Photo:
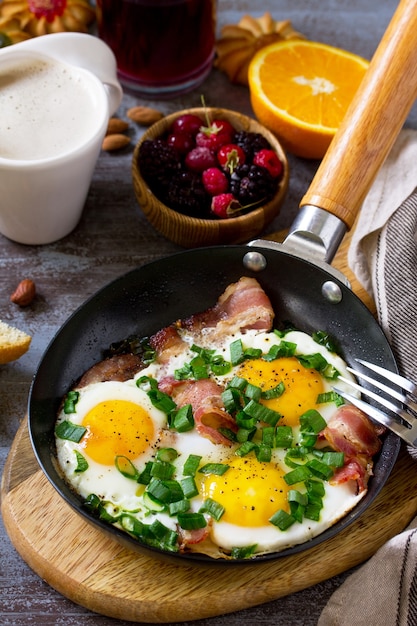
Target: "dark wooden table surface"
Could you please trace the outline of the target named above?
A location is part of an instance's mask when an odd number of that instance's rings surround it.
[[[30,383],[42,354],[55,333],[68,316],[92,294],[116,277],[141,264],[177,252],[180,248],[161,237],[147,222],[136,202],[132,186],[130,169],[133,147],[143,129],[131,124],[129,132],[132,140],[131,146],[116,153],[101,153],[81,222],[73,233],[57,243],[39,247],[18,245],[0,235],[0,319],[13,324],[33,335],[31,349],[19,361],[0,367],[0,473],[20,422],[24,418]],[[396,7],[396,0],[380,0],[377,6],[364,0],[219,0],[219,29],[225,23],[236,23],[245,12],[258,16],[268,9],[276,19],[291,19],[295,28],[311,39],[346,48],[367,58],[371,57]],[[0,520],[0,624],[6,626],[67,624],[65,626],[122,625],[127,623],[94,614],[68,600],[53,590],[33,572],[16,552]],[[273,624],[277,626],[314,626],[327,600],[348,574],[343,574],[306,590],[254,608],[236,613],[188,623],[203,626],[221,626],[227,624]],[[170,101],[149,103],[126,93],[118,115],[123,117],[127,108],[137,104],[148,104],[168,113],[191,106],[200,106],[202,93],[208,105],[220,106],[252,114],[247,88],[231,86],[224,74],[213,71],[204,84],[194,92]],[[268,234],[290,226],[300,200],[310,183],[319,163],[290,157],[291,179],[288,197],[280,215],[270,227]],[[36,282],[38,294],[30,307],[18,308],[8,298],[22,278],[31,278]],[[417,112],[414,106],[407,124],[417,129]]]

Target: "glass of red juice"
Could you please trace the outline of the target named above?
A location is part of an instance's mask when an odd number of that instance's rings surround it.
[[[117,63],[119,78],[123,86],[145,97],[172,97],[191,90],[198,86],[208,75],[212,66],[214,54],[216,19],[216,0],[97,0],[97,18],[99,35],[114,52]]]

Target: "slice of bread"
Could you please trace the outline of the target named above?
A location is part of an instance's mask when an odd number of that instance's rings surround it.
[[[4,364],[18,359],[28,350],[31,342],[31,336],[20,330],[1,321],[0,322],[0,364]]]

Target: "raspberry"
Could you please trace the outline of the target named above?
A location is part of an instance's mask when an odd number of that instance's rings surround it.
[[[216,159],[213,153],[206,147],[197,146],[186,155],[185,162],[186,167],[193,172],[197,172],[201,173],[205,170],[211,167],[215,167],[217,163]]]
[[[221,146],[227,143],[231,143],[235,132],[232,125],[228,122],[224,120],[214,120],[209,126],[201,128],[196,137],[196,142],[197,146],[206,147],[213,151],[217,151]]]
[[[229,182],[225,174],[218,168],[213,167],[206,170],[202,173],[202,179],[205,190],[211,195],[214,196],[225,193],[228,190]]]
[[[203,121],[197,116],[193,114],[183,114],[174,120],[170,131],[174,134],[184,134],[190,135],[194,137],[203,125]]]
[[[281,175],[283,168],[282,164],[275,152],[272,150],[262,149],[254,156],[253,163],[258,166],[263,167],[268,170],[273,178],[277,178]]]
[[[235,144],[225,144],[218,150],[217,155],[217,159],[219,163],[224,170],[230,174],[232,174],[236,167],[243,164],[246,160],[246,156],[242,148]]]
[[[211,212],[218,217],[224,219],[230,217],[234,214],[240,211],[242,208],[241,206],[234,196],[230,193],[222,193],[224,194],[217,195],[212,198],[211,207]]]

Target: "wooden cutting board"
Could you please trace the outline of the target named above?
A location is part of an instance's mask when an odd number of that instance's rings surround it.
[[[200,619],[248,608],[306,588],[340,573],[366,560],[391,537],[402,531],[417,512],[417,475],[415,463],[403,448],[386,486],[361,518],[335,537],[300,554],[264,564],[221,568],[213,566],[180,565],[156,560],[126,549],[78,516],[59,496],[40,469],[32,451],[26,418],[22,423],[10,451],[4,471],[1,490],[1,510],[6,529],[15,548],[31,568],[61,594],[92,611],[111,617],[138,622],[165,623]],[[348,239],[341,247],[334,264],[349,275],[345,262]],[[368,296],[356,285],[356,291],[369,307],[373,305]]]

